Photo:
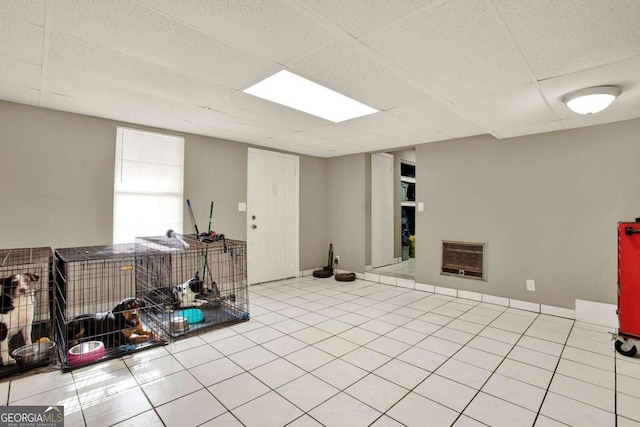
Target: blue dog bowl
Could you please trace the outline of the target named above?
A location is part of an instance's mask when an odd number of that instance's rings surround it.
[[[204,317],[202,311],[199,309],[192,308],[176,312],[176,316],[180,316],[185,318],[189,324],[196,324],[202,322]]]

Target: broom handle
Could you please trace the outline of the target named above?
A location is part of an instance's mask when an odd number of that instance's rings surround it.
[[[190,215],[194,228],[196,236],[200,233],[199,232],[195,218],[193,212],[191,204],[189,199],[186,199],[186,201]]]
[[[205,251],[203,262],[203,277],[206,277],[207,270],[208,252],[208,246]],[[212,215],[213,211],[214,203],[215,202],[211,201],[210,209],[210,213],[208,227],[208,233],[207,235],[208,237],[211,231]],[[209,273],[210,275],[210,270]],[[213,283],[213,278],[212,281]]]
[[[212,201],[211,200],[210,211],[209,221],[208,228],[208,233],[212,232],[211,231],[212,215],[214,206],[214,202]]]

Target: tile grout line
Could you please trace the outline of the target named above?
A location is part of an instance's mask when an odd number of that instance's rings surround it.
[[[562,354],[564,353],[567,343],[575,324],[575,319],[572,324],[562,349],[559,356],[551,378],[547,387],[544,395],[537,412],[534,422],[535,423],[539,417],[542,408],[549,392],[551,386],[555,377],[558,367],[562,359]],[[552,420],[554,418],[548,417]],[[554,420],[560,422],[562,421],[556,420]]]
[[[529,325],[520,335],[518,339],[512,346],[511,350],[504,356],[500,362],[489,376],[484,382],[477,390],[473,397],[465,406],[459,413],[458,417],[454,421],[454,425],[462,416],[464,412],[479,394],[483,388],[497,371],[502,364],[508,357],[508,356],[516,347],[518,343],[539,317],[539,313],[535,318]],[[499,397],[491,395],[496,398],[517,406],[522,408],[522,406],[516,404],[508,401]],[[486,329],[490,324],[484,327],[475,337],[479,336],[479,333]],[[465,415],[476,421],[480,421],[472,417]],[[535,424],[535,418],[537,420],[537,415],[534,419],[534,423],[531,425]],[[506,309],[503,313],[506,313]],[[529,408],[523,408],[527,410]],[[494,321],[498,319],[496,318]]]

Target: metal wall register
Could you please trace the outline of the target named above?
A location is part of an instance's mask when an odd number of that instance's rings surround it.
[[[0,406],[0,427],[64,427],[64,406]]]

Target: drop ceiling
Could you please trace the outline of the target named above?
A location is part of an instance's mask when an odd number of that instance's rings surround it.
[[[385,150],[488,133],[499,139],[640,118],[640,0],[335,0],[111,0],[89,1],[51,0],[0,0],[0,99],[13,102],[242,142],[320,157]],[[374,114],[337,124],[248,95],[241,91],[284,68],[380,110]],[[580,116],[570,111],[560,100],[567,93],[581,88],[601,85],[619,85],[623,92],[610,108],[596,115]]]

